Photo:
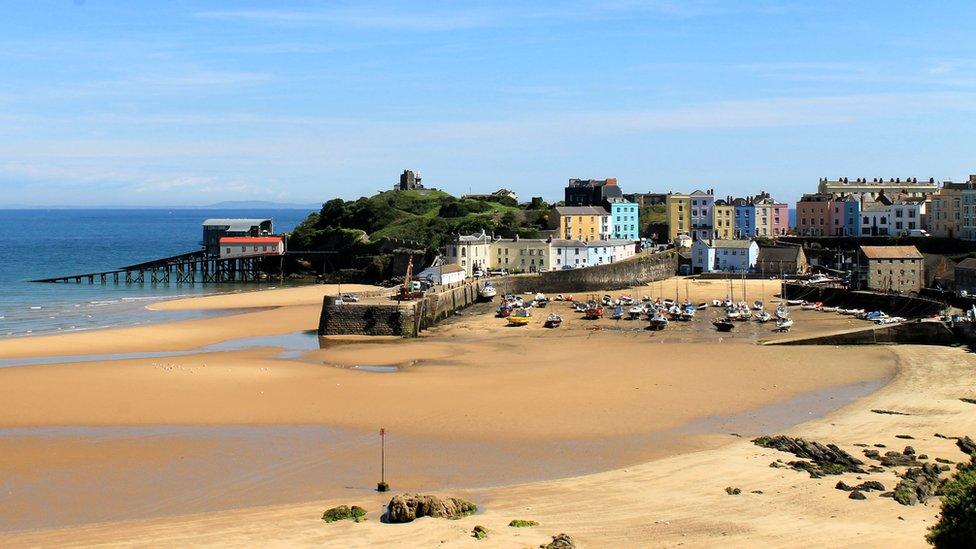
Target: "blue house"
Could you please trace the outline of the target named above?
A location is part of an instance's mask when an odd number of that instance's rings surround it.
[[[860,233],[861,201],[854,195],[848,195],[842,202],[844,208],[843,217],[843,236],[858,236]]]
[[[638,204],[619,198],[610,198],[607,201],[609,207],[611,220],[611,238],[625,240],[634,241],[638,240],[639,224],[639,219]]]
[[[733,200],[734,208],[734,218],[735,236],[739,239],[750,239],[756,236],[755,206],[750,199],[737,198]]]

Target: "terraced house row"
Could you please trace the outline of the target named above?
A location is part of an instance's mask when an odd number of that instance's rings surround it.
[[[742,239],[748,240],[758,237],[773,237],[787,234],[789,230],[789,204],[775,201],[766,191],[752,197],[740,198],[727,197],[716,199],[713,189],[695,191],[689,194],[677,193],[669,193],[665,200],[669,233],[669,239],[673,241],[681,236],[688,236],[694,241],[713,239],[727,240]]]
[[[611,263],[633,257],[637,252],[637,245],[634,241],[614,239],[586,241],[577,239],[561,239],[557,238],[533,239],[516,237],[503,239],[489,235],[483,231],[478,234],[459,236],[446,246],[445,254],[446,262],[459,265],[469,277],[479,271],[506,270],[513,273],[528,272],[543,272],[554,270],[582,268]]]

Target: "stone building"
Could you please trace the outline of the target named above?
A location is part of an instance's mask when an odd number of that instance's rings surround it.
[[[859,250],[858,259],[859,282],[863,288],[877,291],[902,293],[917,292],[923,287],[924,275],[924,256],[913,246],[861,246]]]
[[[425,189],[421,182],[421,177],[419,173],[415,173],[410,170],[404,170],[400,176],[398,185],[396,186],[396,190],[404,191],[409,190],[418,190]]]
[[[805,252],[800,246],[759,247],[758,258],[755,267],[756,271],[764,274],[780,276],[786,275],[803,274],[808,270],[808,264]]]
[[[955,265],[953,278],[954,282],[954,287],[957,292],[964,291],[971,295],[976,295],[976,258],[968,258]]]

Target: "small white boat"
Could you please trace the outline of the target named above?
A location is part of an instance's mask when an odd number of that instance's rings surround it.
[[[793,324],[793,320],[788,318],[784,318],[786,319],[781,319],[777,320],[776,325],[776,331],[781,332],[788,332],[791,328]]]
[[[645,311],[643,307],[635,305],[635,306],[630,307],[629,311],[629,316],[631,320],[636,320],[640,318]]]
[[[544,326],[548,328],[556,328],[560,326],[562,322],[562,317],[557,314],[550,314],[547,318],[546,322],[545,322]]]
[[[492,301],[497,294],[497,291],[491,283],[487,282],[481,289],[479,293],[480,298],[485,301]]]
[[[772,319],[772,315],[764,310],[760,310],[756,316],[756,320],[761,323],[766,323]]]
[[[786,304],[793,306],[802,305],[806,303],[806,301],[801,299],[788,299]]]
[[[784,319],[789,317],[789,310],[786,306],[782,305],[778,306],[775,312],[778,319]]]
[[[759,311],[763,310],[764,308],[764,302],[761,300],[755,300],[753,303],[753,309]]]
[[[716,307],[722,307],[723,305],[723,300],[713,299],[711,302],[711,306]]]
[[[651,330],[658,331],[663,330],[667,327],[669,323],[668,319],[662,312],[658,311],[652,315],[649,321],[649,327]]]
[[[837,312],[839,308],[830,306],[826,306],[819,309],[823,312]]]

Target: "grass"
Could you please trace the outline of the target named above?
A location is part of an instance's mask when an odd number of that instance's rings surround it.
[[[509,527],[518,528],[522,528],[538,526],[538,522],[531,520],[516,519],[511,521],[508,525]]]

